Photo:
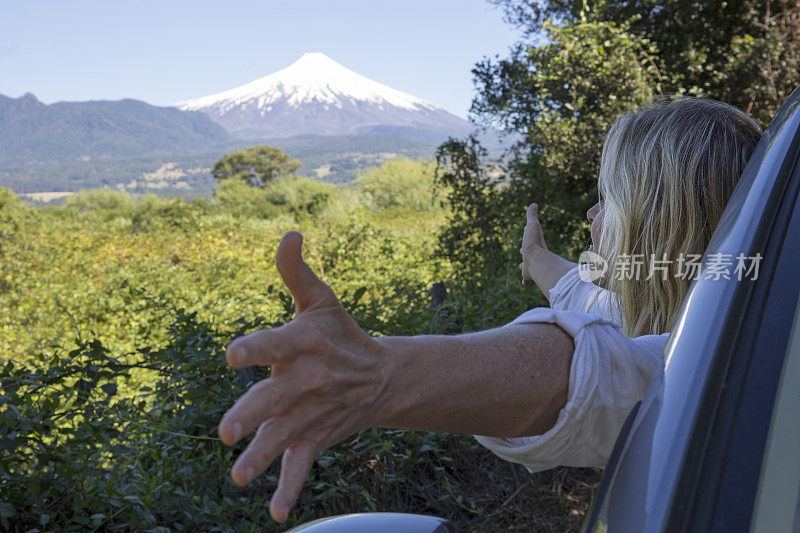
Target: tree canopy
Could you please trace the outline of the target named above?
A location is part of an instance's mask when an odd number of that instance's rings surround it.
[[[266,145],[256,145],[230,154],[226,153],[220,160],[216,162],[212,170],[212,175],[216,180],[233,179],[240,179],[255,187],[263,187],[269,182],[277,178],[294,174],[301,164],[279,148]]]
[[[637,0],[629,1],[607,0],[592,1],[584,0],[488,0],[505,10],[507,20],[529,37],[539,32],[547,19],[553,19],[565,26],[588,22],[612,24],[649,43],[655,52],[650,57],[658,67],[664,92],[704,96],[727,102],[749,112],[765,126],[780,105],[800,82],[800,4],[795,0],[695,0],[685,1]]]

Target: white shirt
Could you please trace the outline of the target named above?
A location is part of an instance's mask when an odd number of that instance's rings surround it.
[[[579,270],[577,266],[565,274],[550,291],[551,308],[557,310],[567,310],[593,314],[625,326],[618,300],[611,291],[601,288],[593,283],[582,280],[579,275]]]
[[[664,350],[670,334],[643,336],[631,339],[622,333],[619,325],[600,316],[576,311],[590,308],[602,289],[579,279],[576,268],[565,275],[551,292],[551,308],[538,308],[527,311],[509,324],[519,324],[545,322],[557,324],[573,337],[575,348],[571,364],[567,404],[560,412],[554,427],[542,435],[518,438],[501,438],[476,436],[478,442],[506,460],[523,464],[532,472],[544,470],[560,465],[573,466],[604,466],[609,458],[620,429],[633,406],[642,399],[652,377],[664,369]]]

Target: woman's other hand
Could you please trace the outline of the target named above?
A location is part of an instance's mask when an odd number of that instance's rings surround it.
[[[522,262],[520,268],[524,285],[533,280],[530,272],[535,272],[537,259],[541,257],[542,253],[548,251],[545,241],[541,224],[538,218],[538,206],[535,202],[528,206],[526,214],[526,223],[524,230],[522,244],[520,251],[522,258]]]
[[[550,300],[550,291],[564,275],[577,265],[549,251],[544,238],[542,227],[538,218],[538,206],[535,202],[528,207],[526,214],[526,220],[520,252],[522,256],[520,267],[524,286],[530,281],[534,281],[548,300]]]

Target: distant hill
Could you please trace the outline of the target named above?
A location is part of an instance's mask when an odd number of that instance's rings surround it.
[[[440,142],[451,136],[463,136],[473,129],[468,122],[424,100],[374,81],[346,68],[322,53],[307,53],[287,68],[233,89],[176,104],[180,109],[201,111],[239,137],[288,137],[306,134],[327,135],[386,134],[418,140]]]
[[[212,165],[226,152],[230,152],[256,144],[266,144],[278,146],[303,164],[299,174],[335,183],[343,183],[353,180],[360,170],[375,166],[392,157],[403,156],[417,159],[433,157],[437,144],[384,135],[325,136],[306,135],[290,138],[251,140],[233,139],[215,148],[188,153],[155,154],[125,157],[117,156],[102,156],[61,160],[30,161],[22,163],[0,163],[0,186],[10,188],[19,193],[30,193],[48,191],[77,191],[83,189],[107,187],[138,193],[150,192],[162,195],[199,196],[211,194],[215,183],[210,173]]]
[[[46,161],[71,161],[97,157],[126,157],[159,154],[184,153],[201,150],[206,151],[212,146],[224,144],[230,138],[225,130],[202,113],[181,111],[171,107],[158,107],[134,100],[75,102],[61,102],[49,105],[41,103],[31,93],[16,99],[0,95],[0,164],[4,165]]]

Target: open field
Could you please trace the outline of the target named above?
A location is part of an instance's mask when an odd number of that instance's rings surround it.
[[[75,194],[75,192],[67,191],[53,191],[49,192],[25,193],[20,196],[36,202],[49,203],[56,200],[62,200]]]

